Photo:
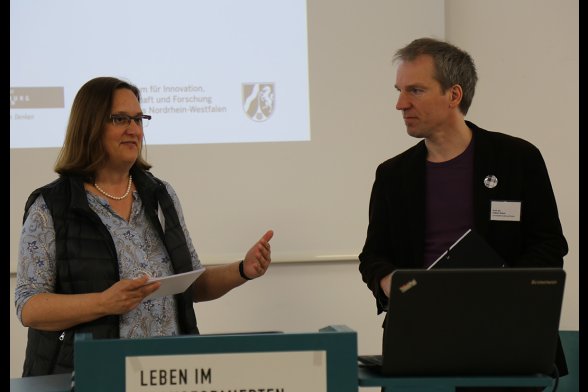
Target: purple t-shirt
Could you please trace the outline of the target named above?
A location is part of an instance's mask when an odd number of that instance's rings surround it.
[[[426,200],[424,263],[425,268],[432,264],[436,259],[468,229],[473,227],[473,164],[474,150],[472,141],[463,153],[449,161],[437,163],[426,162]]]

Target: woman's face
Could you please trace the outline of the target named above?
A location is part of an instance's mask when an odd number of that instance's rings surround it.
[[[108,166],[115,167],[122,167],[127,170],[131,167],[139,156],[141,150],[143,138],[143,128],[141,120],[129,119],[129,117],[133,118],[143,115],[138,99],[130,89],[118,89],[114,91],[112,107],[110,115],[115,117],[115,120],[110,119],[105,126],[105,131],[103,135],[103,144],[108,157]]]

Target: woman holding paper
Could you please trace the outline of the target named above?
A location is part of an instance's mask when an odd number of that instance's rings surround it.
[[[71,372],[73,368],[73,334],[88,332],[95,338],[135,338],[199,333],[192,302],[214,300],[248,280],[263,276],[271,262],[270,241],[274,233],[270,229],[247,251],[243,260],[219,266],[208,267],[187,290],[176,295],[155,296],[162,283],[148,281],[152,277],[163,277],[201,269],[201,263],[186,227],[179,199],[171,185],[150,173],[151,166],[143,157],[143,131],[151,117],[141,111],[139,88],[125,81],[110,77],[99,77],[86,82],[78,92],[73,102],[64,143],[55,166],[59,179],[33,191],[26,202],[18,263],[15,302],[18,317],[29,330],[23,377]]]

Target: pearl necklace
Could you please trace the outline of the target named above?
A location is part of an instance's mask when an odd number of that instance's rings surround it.
[[[125,198],[129,195],[131,189],[132,183],[132,177],[133,176],[129,175],[129,180],[127,189],[124,195],[120,196],[121,197],[114,196],[106,192],[98,186],[96,182],[94,182],[94,185],[97,190],[101,193],[109,198],[116,200],[121,200]]]

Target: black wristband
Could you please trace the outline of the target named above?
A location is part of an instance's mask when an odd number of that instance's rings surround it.
[[[252,278],[247,277],[244,272],[244,260],[241,260],[239,264],[239,272],[241,277],[246,280],[252,280]]]

